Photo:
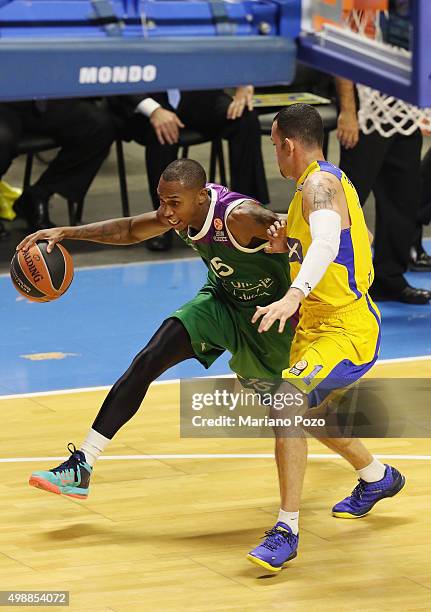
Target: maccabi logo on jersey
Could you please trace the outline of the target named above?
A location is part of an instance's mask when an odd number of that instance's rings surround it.
[[[297,376],[299,376],[308,366],[308,362],[305,360],[301,360],[294,364],[294,365],[289,371],[289,373],[291,373]]]
[[[297,238],[287,237],[287,242],[289,261],[292,262],[297,262],[302,263],[303,259],[303,255],[301,242]]]

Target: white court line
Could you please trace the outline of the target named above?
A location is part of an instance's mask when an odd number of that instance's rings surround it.
[[[98,391],[105,391],[111,389],[112,385],[107,386],[87,387],[82,388],[66,389],[26,393],[6,395],[0,395],[0,400],[13,399],[22,399],[36,397],[40,397],[70,394],[91,392]],[[170,380],[160,380],[152,382],[150,386],[164,384],[169,385],[179,383],[181,379],[174,379]],[[233,377],[233,375],[226,375],[225,377]]]
[[[179,257],[175,258],[173,257],[157,260],[148,260],[120,263],[100,264],[81,266],[77,266],[73,269],[76,271],[100,270],[135,267],[140,267],[164,264],[169,264],[194,261],[202,261],[199,255],[184,257]],[[9,272],[0,273],[0,278],[11,276]],[[205,269],[204,264],[202,269]]]
[[[105,391],[110,389],[112,385],[103,386],[65,389],[50,391],[44,391],[27,393],[4,395],[0,395],[0,400],[21,399],[36,397],[41,397],[57,395],[72,394],[100,391]],[[431,354],[414,357],[406,357],[378,360],[376,364],[384,364],[410,362],[431,360]],[[181,382],[181,379],[173,379],[169,380],[159,380],[152,383],[151,386],[164,384],[169,385]],[[235,374],[224,374],[190,378],[234,378]]]
[[[99,460],[111,461],[132,460],[172,460],[195,459],[274,459],[273,453],[250,454],[244,453],[222,454],[168,454],[146,455],[128,455],[100,456]],[[63,461],[66,457],[53,456],[49,457],[28,457],[0,458],[0,463],[45,462]],[[416,460],[431,460],[431,455],[427,455],[375,454],[374,457],[381,459]],[[341,456],[334,454],[309,454],[308,459],[342,459]]]

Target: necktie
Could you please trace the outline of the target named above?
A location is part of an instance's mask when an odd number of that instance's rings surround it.
[[[48,105],[48,100],[44,99],[38,99],[34,101],[34,102],[36,109],[41,113],[43,113],[47,111]]]
[[[177,89],[168,89],[167,91],[168,101],[171,106],[173,109],[177,109],[179,105],[181,97],[181,92]]]

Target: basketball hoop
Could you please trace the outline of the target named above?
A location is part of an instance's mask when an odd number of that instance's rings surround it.
[[[419,108],[392,96],[386,95],[379,91],[361,84],[357,84],[358,95],[360,104],[358,114],[359,125],[363,133],[368,134],[376,131],[383,137],[390,137],[397,133],[408,135],[413,134],[417,128],[429,132],[431,127],[431,108]],[[370,38],[378,45],[394,54],[400,62],[411,62],[411,50],[385,42],[381,26],[382,19],[390,20],[390,10],[376,10],[371,7],[361,10],[353,9],[347,14],[346,25],[358,36]],[[361,1],[363,7],[374,3]]]
[[[341,44],[351,49],[358,49],[364,55],[374,59],[378,58],[381,65],[392,69],[405,78],[410,74],[412,58],[410,39],[411,35],[410,9],[409,0],[342,0],[340,12],[342,18],[338,20],[331,18],[314,24],[322,44],[328,47]],[[409,136],[418,128],[426,132],[431,132],[431,108],[420,108],[367,86],[357,83],[360,105],[358,116],[360,128],[366,135],[376,131],[384,137],[390,137],[397,133]],[[336,13],[332,11],[331,17]]]

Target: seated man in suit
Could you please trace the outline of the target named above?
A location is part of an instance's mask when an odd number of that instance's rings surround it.
[[[62,100],[42,100],[23,102],[0,103],[0,178],[6,173],[16,153],[17,145],[22,134],[29,134],[33,133],[54,138],[58,142],[59,152],[35,183],[14,202],[14,209],[18,216],[25,218],[31,231],[53,227],[48,212],[49,199],[55,193],[74,202],[79,202],[83,199],[109,150],[115,136],[115,123],[109,112],[99,107],[90,100],[81,99],[66,99]]]
[[[146,166],[150,193],[154,209],[159,205],[157,190],[158,181],[165,167],[177,158],[180,130],[185,127],[198,131],[210,139],[220,135],[229,141],[230,187],[233,191],[243,193],[265,204],[269,202],[269,196],[262,157],[260,127],[258,117],[252,106],[253,86],[238,87],[233,98],[221,90],[197,91],[188,91],[170,90],[145,97],[141,96],[130,96],[117,98],[112,101],[113,107],[122,119],[121,133],[124,140],[133,140],[146,146]],[[146,241],[146,246],[151,250],[168,250],[173,242],[171,232]]]

